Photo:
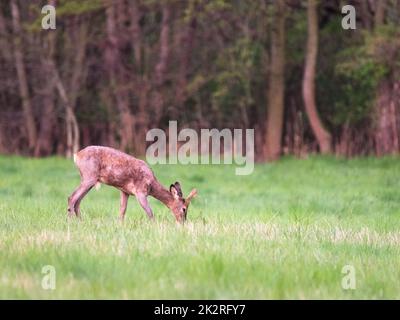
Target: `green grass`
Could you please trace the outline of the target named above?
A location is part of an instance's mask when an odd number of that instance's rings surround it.
[[[0,157],[0,298],[22,298],[57,299],[61,298],[152,299],[329,299],[400,298],[400,162],[398,158],[341,160],[317,157],[305,160],[285,159],[276,164],[258,165],[251,176],[235,176],[233,167],[225,166],[157,166],[153,170],[165,186],[179,179],[186,194],[195,186],[199,191],[199,196],[192,203],[188,214],[189,222],[183,228],[175,224],[172,214],[153,198],[151,204],[156,216],[156,223],[150,223],[134,198],[130,197],[125,224],[118,223],[119,191],[104,185],[99,191],[91,191],[82,203],[83,221],[66,220],[66,199],[79,182],[79,174],[71,161],[59,158],[39,159],[27,159],[16,157]],[[46,265],[53,265],[56,271],[56,290],[42,290],[42,267]],[[356,271],[356,290],[344,290],[341,286],[344,265],[353,265]]]

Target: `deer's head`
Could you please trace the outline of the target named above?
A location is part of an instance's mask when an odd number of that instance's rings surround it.
[[[175,217],[177,221],[182,223],[186,221],[188,208],[191,200],[197,195],[197,190],[193,189],[189,194],[186,199],[183,196],[182,190],[179,182],[176,182],[170,186],[170,191],[172,195],[174,200],[170,208],[175,216]]]

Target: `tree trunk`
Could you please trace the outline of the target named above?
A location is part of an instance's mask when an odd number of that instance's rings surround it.
[[[75,112],[75,108],[84,73],[85,67],[84,63],[86,54],[87,34],[87,25],[77,17],[75,17],[70,31],[72,42],[74,42],[76,49],[74,52],[74,57],[71,68],[72,70],[71,77],[69,80],[69,87],[66,86],[67,80],[63,81],[54,59],[50,59],[56,88],[65,107],[66,143],[66,156],[71,157],[80,149],[80,134],[79,127]]]
[[[4,132],[1,121],[0,124],[0,154],[4,154],[8,151],[7,150],[4,139]]]
[[[85,61],[87,41],[87,27],[86,23],[76,18],[74,22],[74,29],[76,32],[76,38],[72,40],[75,41],[76,50],[72,68],[72,73],[69,85],[69,96],[71,105],[75,107],[77,100],[79,91],[84,78],[85,70]]]
[[[10,38],[6,27],[6,23],[1,9],[0,11],[0,67],[0,74],[7,72],[5,67],[12,59],[12,53],[11,55],[12,50],[9,43]],[[4,130],[2,122],[0,120],[0,155],[5,153],[9,150],[6,146],[5,130]]]
[[[370,13],[368,1],[363,0],[359,0],[360,14],[359,16],[361,20],[363,27],[368,30],[372,30],[373,22],[373,18],[374,18]],[[340,6],[344,6],[346,4],[343,0]]]
[[[66,132],[67,136],[66,143],[66,156],[70,158],[75,153],[79,150],[79,128],[77,120],[72,106],[69,98],[66,92],[65,87],[61,79],[58,71],[54,63],[52,63],[55,85],[57,89],[65,108],[66,112],[65,118],[66,124]]]
[[[388,154],[395,154],[399,152],[399,134],[397,122],[399,115],[397,111],[399,107],[398,91],[400,86],[400,82],[396,79],[396,75],[392,75],[387,78],[382,80],[377,90],[377,95],[375,103],[375,115],[376,125],[374,134],[375,136],[375,151],[378,156],[382,156]],[[376,3],[374,19],[375,33],[379,27],[384,24],[385,20],[386,4],[386,0],[381,0]]]
[[[266,127],[266,158],[271,161],[279,159],[282,149],[282,138],[284,110],[284,89],[285,85],[284,80],[285,56],[285,0],[277,0],[275,3],[275,17],[272,28],[271,43],[271,53],[269,81],[268,96],[267,124]]]
[[[170,22],[171,11],[168,3],[163,3],[162,10],[162,18],[160,36],[160,53],[158,62],[155,68],[155,89],[153,99],[153,103],[155,110],[155,122],[158,124],[162,116],[162,109],[164,104],[164,100],[162,91],[162,87],[164,83],[169,55],[170,48],[169,44]]]
[[[11,9],[13,29],[14,33],[13,35],[15,63],[19,85],[20,96],[21,96],[23,110],[27,135],[30,152],[34,150],[36,144],[37,138],[37,134],[34,117],[29,90],[22,49],[22,33],[20,21],[20,16],[18,6],[16,0],[11,0]]]
[[[36,157],[43,156],[47,156],[52,153],[52,149],[54,125],[56,120],[55,118],[54,93],[53,95],[54,88],[54,84],[51,78],[48,78],[48,75],[53,73],[50,61],[53,61],[54,57],[55,43],[55,33],[51,31],[44,37],[46,37],[43,42],[45,44],[44,48],[47,53],[42,52],[41,57],[41,61],[44,75],[43,79],[44,85],[43,92],[43,112],[40,119],[40,128],[37,142],[34,153]]]
[[[80,87],[81,76],[83,68],[83,64],[86,47],[86,27],[82,24],[79,31],[78,40],[76,41],[77,51],[75,54],[75,59],[72,71],[71,81],[69,90],[70,96],[67,93],[67,89],[62,79],[54,58],[54,54],[50,54],[48,60],[49,68],[51,71],[52,77],[52,81],[54,81],[54,85],[58,92],[65,109],[65,120],[66,142],[65,155],[69,158],[73,156],[73,154],[80,150],[80,135],[78,122],[74,110],[74,106],[76,102],[77,94]],[[54,6],[55,4],[55,0],[51,0],[50,4]]]
[[[386,4],[386,0],[379,0],[375,2],[376,8],[375,6],[374,22],[375,28],[378,27],[384,23],[385,18]]]
[[[134,148],[138,155],[144,155],[146,147],[146,134],[149,124],[148,109],[147,111],[148,103],[148,95],[150,86],[147,75],[142,50],[143,52],[142,30],[140,25],[140,21],[143,14],[139,1],[135,0],[130,2],[129,9],[131,20],[130,30],[132,35],[131,40],[131,46],[133,49],[135,59],[134,68],[135,75],[133,75],[135,91],[138,101],[138,110],[135,121],[134,133],[135,135],[134,144]]]
[[[307,22],[308,26],[308,33],[306,54],[305,69],[303,79],[303,96],[306,112],[310,122],[311,127],[319,145],[320,152],[323,154],[327,154],[331,153],[331,135],[323,126],[318,113],[315,98],[315,84],[316,66],[318,47],[318,25],[317,4],[318,0],[308,0],[307,14],[308,20]]]
[[[396,81],[384,80],[380,85],[377,91],[377,98],[375,103],[376,117],[377,118],[375,132],[375,147],[377,156],[382,156],[388,154],[395,154],[400,151],[399,140],[399,129],[397,123],[399,116],[397,110],[399,110],[400,106],[397,93],[400,87],[400,82]]]
[[[119,113],[120,125],[120,148],[127,151],[131,150],[133,143],[133,136],[134,120],[129,107],[126,84],[124,81],[123,72],[123,68],[121,65],[121,59],[118,44],[119,43],[117,35],[116,24],[116,13],[114,3],[109,3],[106,9],[106,19],[107,17],[106,25],[107,39],[108,41],[105,53],[105,58],[111,84]]]
[[[113,103],[112,94],[112,90],[108,87],[106,87],[101,89],[100,94],[101,99],[104,103],[105,104],[108,115],[107,120],[107,133],[105,143],[106,145],[115,148],[119,147],[118,146],[118,144],[116,140],[115,134],[117,131],[117,122],[114,115],[115,111]]]
[[[141,74],[142,60],[141,46],[142,40],[140,26],[140,18],[141,20],[140,8],[136,0],[135,0],[130,3],[129,9],[131,21],[131,26],[132,44],[135,60],[135,68],[136,74]]]
[[[171,117],[175,119],[178,117],[180,112],[182,111],[183,105],[187,97],[187,83],[188,71],[190,63],[190,58],[192,54],[193,44],[193,40],[196,28],[196,18],[192,17],[189,22],[185,24],[181,31],[176,31],[179,35],[178,43],[180,48],[179,70],[177,76],[176,87],[175,100],[176,104],[173,109]]]
[[[6,24],[3,13],[2,13],[0,9],[0,52],[3,56],[6,61],[10,61],[12,57],[11,51],[12,51],[10,46],[9,43],[9,36],[7,31]]]

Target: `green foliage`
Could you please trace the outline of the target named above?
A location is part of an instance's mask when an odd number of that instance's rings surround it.
[[[221,52],[217,59],[216,64],[217,71],[215,79],[216,87],[212,94],[213,101],[219,109],[224,110],[228,118],[232,119],[234,108],[247,108],[254,103],[251,90],[252,82],[251,76],[256,70],[259,65],[261,50],[261,46],[257,43],[252,42],[247,38],[243,38],[237,40],[232,46]]]
[[[104,185],[99,191],[91,191],[82,203],[83,221],[66,220],[67,197],[79,183],[79,174],[71,161],[59,158],[27,159],[16,157],[0,157],[0,267],[2,274],[0,298],[51,299],[91,299],[95,298],[112,299],[297,299],[399,299],[400,216],[398,191],[400,187],[400,163],[398,158],[344,160],[318,157],[300,161],[288,158],[271,165],[257,165],[251,176],[235,176],[232,166],[170,166],[167,171],[164,166],[154,166],[155,173],[165,186],[178,179],[186,192],[194,186],[199,190],[199,196],[193,202],[188,213],[189,221],[183,228],[176,225],[172,216],[166,208],[152,198],[151,203],[156,215],[156,223],[149,223],[143,211],[134,199],[130,199],[125,224],[118,223],[119,191]],[[341,289],[342,266],[352,264],[356,271],[356,290]],[[41,286],[43,265],[53,265],[56,270],[56,290],[43,290]]]
[[[386,65],[374,57],[371,53],[367,42],[365,45],[349,48],[344,50],[339,55],[343,60],[343,62],[337,65],[336,69],[337,73],[357,82],[363,85],[366,89],[368,88],[373,91],[382,79],[389,71]]]
[[[222,10],[227,9],[231,9],[232,7],[232,2],[227,0],[217,0],[213,1],[207,1],[206,5],[205,6],[205,12],[210,12]]]
[[[340,94],[335,104],[337,112],[335,116],[336,123],[343,123],[346,121],[353,123],[359,121],[368,117],[372,106],[375,100],[376,91],[379,85],[383,80],[388,78],[395,69],[395,65],[399,63],[399,57],[396,55],[399,48],[398,32],[395,32],[392,27],[386,26],[373,33],[364,32],[362,35],[362,43],[351,46],[338,53],[338,62],[335,69],[336,75],[343,82],[338,86]]]
[[[286,49],[287,47],[286,61],[287,69],[297,65],[303,65],[304,61],[305,53],[305,45],[307,37],[307,26],[306,13],[301,11],[293,11],[288,17],[288,31],[286,35]]]
[[[369,117],[371,109],[376,98],[375,93],[377,87],[381,80],[388,71],[382,66],[378,65],[371,61],[365,61],[354,69],[340,70],[338,77],[342,82],[338,85],[339,93],[338,99],[335,102],[336,113],[333,119],[336,124],[344,124],[347,120],[350,124],[354,124],[364,119]]]
[[[104,1],[100,0],[87,0],[83,1],[79,0],[59,0],[57,4],[57,17],[61,17],[65,15],[79,15],[91,12],[100,9],[104,7]]]

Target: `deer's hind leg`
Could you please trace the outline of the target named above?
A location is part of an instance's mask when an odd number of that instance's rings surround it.
[[[78,218],[80,215],[80,203],[83,198],[90,190],[95,184],[97,182],[94,180],[87,180],[85,181],[81,181],[81,183],[78,188],[74,191],[68,199],[68,215],[71,217],[74,213]]]
[[[127,207],[128,197],[129,199],[129,194],[123,191],[121,191],[120,204],[120,220],[123,221],[124,219]]]

